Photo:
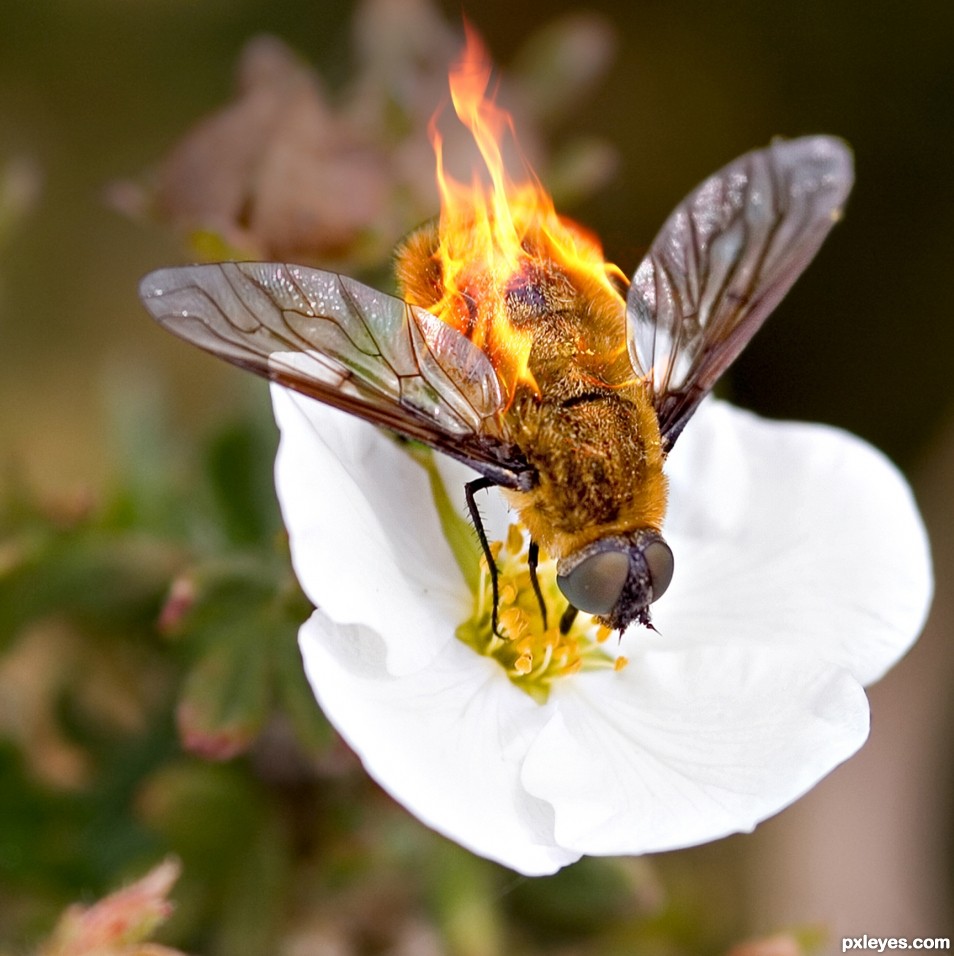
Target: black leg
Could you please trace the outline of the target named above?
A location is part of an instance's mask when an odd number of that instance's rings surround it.
[[[528,549],[528,566],[532,587],[538,602],[541,613],[544,632],[547,628],[547,609],[542,594],[537,575],[537,569],[539,557],[539,547],[536,541],[531,540]]]
[[[561,617],[560,624],[560,633],[564,635],[568,633],[574,622],[578,613],[578,609],[570,603]]]
[[[492,631],[495,636],[502,637],[498,630],[498,606],[499,602],[498,579],[498,572],[474,496],[476,492],[495,486],[496,482],[486,477],[481,477],[466,483],[464,487],[466,503],[476,531],[478,538],[486,559],[491,581],[493,606],[492,611]]]

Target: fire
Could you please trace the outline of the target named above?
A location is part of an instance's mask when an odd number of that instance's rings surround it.
[[[559,270],[568,276],[584,276],[619,298],[619,293],[611,278],[625,280],[618,268],[605,262],[598,239],[556,212],[553,201],[517,148],[523,168],[520,178],[511,177],[504,163],[504,145],[508,140],[518,146],[511,115],[496,104],[491,87],[491,63],[476,33],[467,25],[465,49],[449,75],[451,98],[458,120],[468,129],[479,151],[484,171],[474,170],[470,184],[456,180],[445,168],[442,137],[436,125],[440,110],[431,122],[431,136],[436,158],[436,176],[441,200],[436,249],[431,253],[439,276],[440,300],[421,304],[472,339],[489,355],[510,401],[520,386],[540,394],[529,365],[534,336],[533,327],[516,327],[506,300],[517,289],[527,296],[539,294],[535,278]]]

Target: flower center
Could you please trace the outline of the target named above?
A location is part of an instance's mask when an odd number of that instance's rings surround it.
[[[457,637],[482,655],[493,657],[504,669],[511,681],[541,703],[545,701],[553,680],[587,669],[606,668],[622,669],[627,658],[608,654],[604,645],[612,632],[588,615],[579,613],[565,634],[561,632],[560,623],[566,602],[556,583],[556,562],[540,552],[537,576],[546,612],[546,627],[538,598],[532,585],[528,561],[528,538],[517,524],[510,524],[505,541],[490,544],[498,573],[498,635],[492,631],[493,595],[491,577],[485,561],[481,562],[480,582],[476,590],[473,615],[457,628]]]

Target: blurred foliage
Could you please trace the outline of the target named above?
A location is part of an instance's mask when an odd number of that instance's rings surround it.
[[[280,39],[266,35],[250,39],[239,57],[232,100],[199,122],[158,162],[136,180],[114,183],[108,193],[114,206],[135,218],[157,221],[182,236],[202,259],[245,258],[315,264],[353,275],[370,275],[383,285],[392,282],[389,265],[393,249],[408,231],[439,212],[430,129],[432,122],[442,131],[444,166],[466,180],[480,165],[476,145],[459,123],[444,121],[450,111],[447,75],[461,48],[457,32],[427,0],[367,0],[355,10],[353,74],[334,91]],[[548,184],[558,204],[586,195],[607,182],[615,167],[615,149],[600,138],[572,135],[554,146],[547,135],[606,72],[616,43],[607,21],[591,13],[562,17],[531,37],[511,71],[496,80],[491,94],[512,112],[519,135],[519,157],[513,143],[502,144],[507,162],[523,178],[525,159]]]
[[[11,468],[0,496],[0,952],[32,952],[70,902],[102,896],[172,853],[183,867],[160,938],[196,956],[333,954],[659,956],[725,953],[747,924],[731,875],[740,872],[734,841],[654,860],[585,860],[549,879],[526,880],[471,855],[425,829],[381,793],[323,719],[302,673],[295,632],[310,610],[293,577],[271,485],[275,435],[260,407],[240,407],[201,436],[176,424],[176,395],[157,396],[148,375],[128,375],[112,391],[109,425],[88,415],[89,367],[122,338],[154,362],[180,348],[129,319],[135,274],[162,263],[155,236],[106,215],[94,201],[102,185],[168,148],[170,116],[183,125],[227,98],[225,64],[242,40],[266,27],[323,54],[321,77],[299,62],[291,71],[363,154],[373,188],[395,181],[389,158],[422,123],[422,114],[401,111],[394,71],[428,65],[419,53],[389,61],[380,44],[419,39],[403,9],[424,17],[447,55],[448,21],[423,3],[390,5],[399,14],[375,33],[371,4],[359,8],[352,33],[364,43],[347,55],[346,3],[132,3],[49,1],[5,6],[0,42],[0,124],[8,152],[0,178],[4,348],[11,361],[4,389],[19,389],[5,424],[55,448],[45,460],[74,463],[109,447],[108,491],[48,490]],[[613,256],[630,269],[673,203],[704,174],[771,136],[824,130],[847,136],[858,150],[859,190],[837,239],[839,256],[820,260],[796,294],[801,321],[774,320],[741,362],[744,397],[775,413],[839,421],[909,456],[941,412],[936,385],[949,380],[945,348],[898,348],[898,315],[911,341],[927,340],[941,322],[933,282],[948,257],[950,166],[941,125],[924,119],[949,108],[949,5],[859,15],[856,4],[812,1],[785,16],[776,4],[641,4],[615,4],[627,51],[611,85],[589,105],[578,135],[552,153],[547,140],[607,65],[615,39],[601,19],[573,17],[541,28],[541,5],[492,2],[472,12],[512,67],[511,105],[553,190],[575,202],[606,181],[616,162],[607,138],[631,160],[625,177],[589,208]],[[155,170],[111,192],[113,204],[160,220],[201,255],[262,251],[248,234],[249,210],[282,179],[233,179],[233,201],[209,220],[176,217],[158,197]],[[364,224],[323,250],[339,265],[384,272],[389,242],[426,212],[430,159],[410,168],[404,212],[371,237]],[[732,953],[759,956],[814,952],[824,940],[809,933],[745,943]],[[193,377],[205,387],[187,408],[221,409],[208,394],[210,363],[198,356]],[[884,393],[887,372],[922,386]],[[860,338],[877,362],[854,362]],[[905,269],[894,258],[899,244],[911,253]],[[26,230],[23,218],[38,206],[37,226]],[[915,58],[894,55],[904,44],[919,50]],[[170,238],[165,255],[183,254]]]
[[[252,412],[194,445],[162,428],[159,410],[124,394],[120,477],[115,489],[98,500],[38,499],[19,486],[2,501],[0,603],[0,950],[21,951],[50,929],[60,909],[76,898],[101,895],[171,852],[182,862],[174,912],[158,936],[191,954],[424,953],[490,956],[506,953],[719,953],[738,928],[733,917],[713,918],[708,900],[687,889],[670,897],[651,863],[638,860],[586,860],[549,879],[527,880],[475,857],[426,830],[380,792],[324,720],[305,681],[296,644],[297,627],[310,611],[291,570],[269,476],[276,437],[262,414]]]
[[[48,940],[40,948],[38,956],[163,956],[185,956],[179,951],[149,942],[148,938],[169,916],[173,908],[167,896],[179,873],[179,864],[171,859],[159,864],[138,881],[113,893],[90,906],[73,905],[65,911]]]

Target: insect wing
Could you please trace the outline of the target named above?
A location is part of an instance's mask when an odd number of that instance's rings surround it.
[[[701,184],[672,213],[635,273],[628,295],[627,316],[630,357],[638,372],[649,375],[665,448],[669,450],[700,401],[714,386],[814,256],[840,213],[853,181],[852,155],[846,145],[833,137],[815,136],[780,142],[742,156]]]
[[[241,262],[159,269],[142,279],[139,295],[154,318],[173,333],[230,362],[314,398],[447,452],[502,484],[518,486],[526,466],[503,435],[497,413],[503,405],[498,380],[488,357],[464,336],[428,312],[335,273],[295,265]]]

